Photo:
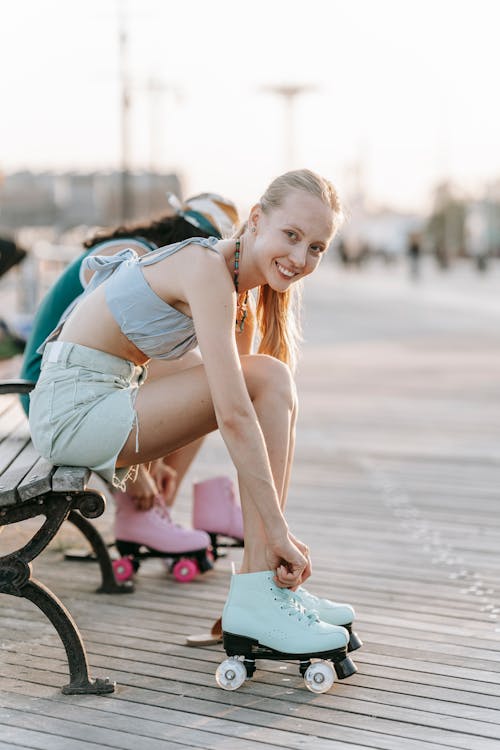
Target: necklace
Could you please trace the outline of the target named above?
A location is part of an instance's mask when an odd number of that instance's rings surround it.
[[[236,326],[241,333],[244,329],[244,326],[247,315],[248,290],[243,294],[239,295],[239,267],[240,263],[241,241],[238,237],[235,242],[235,250],[233,270],[233,281],[237,296],[237,305]]]

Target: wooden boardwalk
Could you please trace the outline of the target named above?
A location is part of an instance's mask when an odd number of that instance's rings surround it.
[[[212,748],[216,750],[264,750],[268,748],[431,750],[498,750],[500,742],[500,521],[498,512],[500,480],[500,307],[491,278],[464,297],[460,279],[437,279],[412,287],[393,270],[348,275],[325,265],[308,286],[306,296],[306,342],[298,379],[301,407],[297,454],[288,511],[290,525],[313,549],[314,573],[309,586],[316,593],[352,603],[357,611],[356,629],[366,645],[354,655],[360,672],[322,696],[307,692],[293,665],[264,661],[254,678],[234,693],[224,692],[214,682],[214,671],[223,654],[220,647],[186,648],[185,634],[205,630],[221,612],[229,581],[231,561],[239,562],[240,550],[218,563],[216,570],[184,586],[167,577],[160,561],[148,561],[140,570],[135,594],[124,596],[97,595],[98,571],[96,565],[62,561],[61,549],[78,541],[74,528],[64,529],[53,546],[36,562],[35,572],[68,606],[83,632],[93,673],[117,680],[116,694],[103,697],[63,696],[58,689],[67,676],[63,649],[51,627],[29,603],[5,596],[0,598],[0,749],[33,748],[52,750]],[[221,440],[211,435],[188,479],[232,472]],[[190,522],[190,481],[186,481],[175,513],[179,521]],[[6,529],[0,537],[2,549],[25,531],[21,526]],[[111,504],[98,524],[110,536]]]

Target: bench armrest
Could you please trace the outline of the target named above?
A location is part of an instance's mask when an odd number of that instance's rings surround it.
[[[5,394],[26,394],[33,390],[36,384],[34,381],[27,380],[21,379],[13,379],[9,380],[0,380],[0,395]]]

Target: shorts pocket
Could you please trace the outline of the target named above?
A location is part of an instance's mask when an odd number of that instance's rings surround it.
[[[89,371],[81,368],[78,373],[75,383],[75,387],[73,397],[73,404],[75,408],[80,408],[87,405],[96,403],[113,392],[124,387],[124,382],[121,378]]]
[[[49,383],[41,387],[37,386],[35,390],[30,393],[29,423],[33,443],[38,452],[45,458],[50,459],[52,451],[53,439],[55,429],[52,419],[52,406],[54,398],[54,383]]]

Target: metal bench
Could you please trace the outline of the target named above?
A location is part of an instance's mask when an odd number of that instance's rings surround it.
[[[46,518],[42,525],[33,535],[29,542],[14,552],[0,556],[0,593],[27,598],[46,615],[57,631],[66,650],[70,677],[70,682],[61,689],[64,694],[99,694],[113,692],[115,685],[106,678],[90,678],[85,648],[76,624],[68,610],[48,588],[32,576],[32,562],[46,547],[66,520],[72,523],[86,538],[100,566],[102,580],[98,593],[128,593],[134,589],[130,583],[116,583],[108,550],[99,532],[88,519],[101,516],[105,509],[105,499],[102,493],[87,487],[91,473],[89,469],[78,467],[56,467],[39,455],[31,442],[27,420],[15,394],[28,393],[34,386],[32,382],[19,380],[0,381],[0,534],[4,526],[42,515]]]

